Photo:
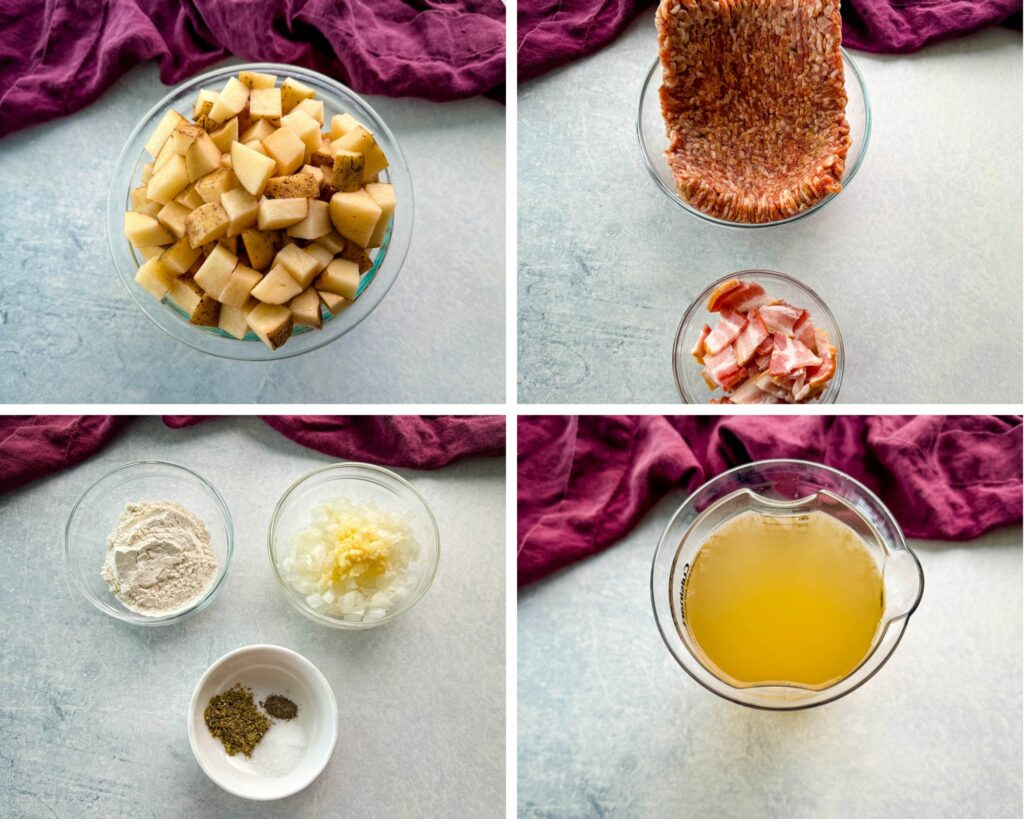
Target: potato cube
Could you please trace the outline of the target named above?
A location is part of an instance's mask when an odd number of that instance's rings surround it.
[[[366,272],[373,267],[373,262],[365,249],[359,247],[353,243],[348,243],[337,257],[348,260],[356,263],[361,274]]]
[[[282,109],[284,113],[288,113],[303,100],[315,97],[315,90],[292,78],[286,78],[281,85]]]
[[[261,140],[255,140],[255,139],[245,143],[246,147],[247,147],[266,157],[270,158],[263,145]]]
[[[320,275],[317,279],[315,287],[319,290],[334,293],[350,300],[355,300],[360,281],[360,275],[358,267],[355,263],[344,259],[334,259]]]
[[[362,191],[352,193],[340,192],[333,194],[330,203],[330,212],[331,220],[338,232],[345,238],[365,248],[373,234],[383,210],[369,195]]]
[[[315,196],[319,194],[320,186],[323,182],[325,177],[322,167],[307,164],[302,167],[299,173],[305,173],[313,176],[317,186],[317,193],[313,195]]]
[[[161,148],[154,161],[154,171],[157,171],[164,167],[169,159],[176,154],[174,140],[172,135]]]
[[[175,280],[174,272],[169,269],[159,258],[151,258],[139,267],[135,277],[135,281],[157,299],[162,299],[166,296]]]
[[[291,300],[288,305],[293,317],[294,324],[312,327],[318,329],[322,328],[321,303],[317,292],[314,288],[310,287]]]
[[[201,256],[201,249],[192,247],[187,238],[182,238],[169,248],[165,250],[161,256],[161,261],[178,276],[184,275]]]
[[[262,141],[262,145],[268,156],[274,159],[277,164],[277,175],[289,175],[303,165],[305,153],[305,144],[295,132],[290,128],[284,125]]]
[[[169,244],[174,241],[173,235],[161,224],[154,217],[133,211],[125,212],[124,227],[125,235],[131,244],[137,247]]]
[[[364,126],[358,125],[331,143],[336,153],[341,150],[355,151],[362,154],[364,158],[363,181],[369,181],[380,172],[389,166],[386,157],[371,133]]]
[[[278,249],[280,240],[279,233],[248,229],[242,232],[241,236],[251,266],[258,270],[264,270],[269,267]]]
[[[152,246],[143,246],[136,249],[143,258],[144,260],[148,260],[152,258],[161,256],[165,252],[165,247],[154,245]]]
[[[220,201],[229,218],[229,224],[226,236],[237,236],[245,229],[255,224],[257,219],[258,205],[258,200],[243,188],[240,187],[223,192]]]
[[[216,240],[226,234],[229,222],[227,214],[220,203],[212,202],[203,205],[192,212],[186,220],[186,230],[188,238],[193,248]]]
[[[233,117],[220,128],[210,133],[210,138],[217,147],[221,154],[226,154],[230,152],[231,144],[239,139],[239,125],[237,117]]]
[[[287,227],[302,221],[306,218],[308,211],[308,200],[304,198],[287,198],[285,199],[263,199],[259,202],[258,211],[258,226],[261,231],[272,230]]]
[[[238,339],[244,339],[249,329],[246,317],[246,313],[240,308],[221,303],[218,321],[218,327],[225,332]]]
[[[386,183],[368,183],[365,188],[366,193],[380,206],[382,212],[367,247],[377,247],[381,246],[396,206],[396,198],[393,185]]]
[[[316,244],[321,245],[332,253],[332,255],[336,255],[342,251],[346,244],[341,236],[337,233],[333,231],[332,232],[316,240]]]
[[[185,156],[190,148],[201,135],[209,136],[204,129],[197,124],[181,121],[175,128],[171,135],[171,139],[173,150],[180,155]]]
[[[201,89],[198,95],[197,100],[194,106],[192,118],[194,122],[198,122],[201,118],[205,118],[209,113],[216,101],[218,96],[218,92],[211,89]]]
[[[130,194],[131,208],[134,211],[155,217],[161,209],[161,205],[148,199],[145,186],[133,189]]]
[[[351,114],[345,113],[343,114],[335,115],[331,117],[330,126],[330,136],[332,140],[338,139],[361,124]]]
[[[191,211],[204,204],[203,198],[196,192],[195,185],[191,184],[178,194],[173,200],[185,206]]]
[[[239,263],[233,270],[218,297],[222,304],[240,308],[249,300],[253,288],[259,284],[263,277],[259,272],[243,264]]]
[[[307,114],[297,109],[280,118],[282,126],[289,128],[301,139],[305,146],[305,154],[311,154],[321,147],[321,136],[318,122]]]
[[[315,199],[308,199],[308,213],[305,219],[289,227],[286,232],[289,237],[306,240],[314,240],[331,232],[332,228],[328,203]]]
[[[301,172],[292,175],[272,177],[268,182],[263,192],[264,196],[271,199],[280,198],[315,198],[319,192],[319,187],[314,177],[310,174]]]
[[[272,159],[257,152],[235,141],[231,147],[232,170],[243,187],[254,196],[259,196],[276,168],[276,162]]]
[[[151,156],[155,158],[178,123],[185,121],[184,117],[172,109],[167,111],[145,145],[144,148]]]
[[[305,99],[295,106],[292,112],[301,112],[316,120],[319,126],[323,126],[324,122],[324,104],[322,100],[309,99]]]
[[[238,236],[225,236],[216,240],[215,245],[222,247],[228,250],[233,254],[237,255],[238,249]],[[212,254],[213,248],[211,247],[210,251]]]
[[[219,94],[216,102],[208,114],[209,118],[219,123],[225,123],[242,111],[249,99],[249,88],[235,77],[230,77],[224,88]]]
[[[190,183],[220,168],[221,153],[209,135],[204,130],[201,136],[195,140],[186,153],[186,165]]]
[[[334,162],[334,151],[330,143],[326,141],[310,155],[309,162],[315,167],[327,169],[333,168]]]
[[[203,292],[200,286],[191,279],[176,279],[171,286],[169,293],[171,300],[188,316],[191,323],[206,326],[216,326],[218,322],[220,304],[214,299]]]
[[[163,205],[172,199],[186,187],[189,183],[185,160],[181,155],[173,154],[164,165],[155,172],[147,184],[147,194],[150,199]]]
[[[275,260],[275,266],[282,265],[303,289],[307,288],[319,272],[317,268],[317,259],[295,244],[284,246],[278,253]]]
[[[331,186],[339,191],[348,192],[358,191],[362,186],[362,175],[365,163],[363,155],[355,151],[339,150],[334,155],[332,170]]]
[[[260,119],[252,123],[249,128],[244,131],[239,141],[244,144],[254,140],[261,141],[273,133],[276,129],[274,125],[265,119]]]
[[[316,263],[316,273],[320,272],[334,259],[334,254],[326,248],[315,241],[303,248],[304,252],[315,259]]]
[[[191,212],[191,210],[178,202],[172,201],[163,206],[157,216],[157,220],[173,234],[176,240],[182,238],[185,234],[185,220]]]
[[[262,89],[273,88],[276,84],[277,78],[275,75],[249,71],[243,71],[238,74],[239,81],[251,89]]]
[[[278,305],[287,303],[304,289],[292,276],[283,265],[277,264],[270,271],[251,291],[251,295],[264,303]]]
[[[281,95],[280,88],[254,89],[250,91],[249,102],[250,116],[254,119],[276,119],[282,117],[281,102]]]
[[[264,343],[273,350],[278,348],[286,342],[291,335],[293,327],[293,320],[291,311],[287,307],[265,304],[260,304],[247,314],[248,325]]]
[[[332,317],[338,315],[340,312],[353,303],[341,296],[327,291],[317,290],[318,295],[322,302],[331,314]]]
[[[224,247],[217,246],[204,262],[196,273],[194,279],[206,293],[218,299],[238,263],[237,257]]]
[[[236,189],[241,189],[237,178],[232,171],[228,169],[218,168],[200,179],[194,184],[194,189],[203,202],[200,203],[219,202],[223,193]]]
[[[142,185],[146,185],[153,174],[155,165],[154,167],[154,162],[144,163],[141,173],[140,180]]]

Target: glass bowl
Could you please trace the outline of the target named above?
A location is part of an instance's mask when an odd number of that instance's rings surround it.
[[[217,69],[185,82],[159,101],[133,129],[116,163],[107,204],[107,230],[109,247],[119,278],[133,300],[151,321],[178,341],[209,355],[242,360],[273,360],[293,357],[319,348],[339,338],[363,320],[380,303],[397,278],[409,247],[413,220],[413,196],[410,175],[398,142],[381,118],[366,101],[339,82],[309,69],[274,63],[249,63]],[[336,316],[325,318],[322,329],[297,327],[288,342],[272,351],[250,331],[242,341],[215,327],[195,326],[167,297],[160,302],[133,280],[144,259],[123,234],[124,213],[130,208],[130,190],[140,185],[142,166],[153,159],[143,150],[146,141],[167,110],[172,108],[189,117],[201,88],[221,89],[228,79],[244,70],[290,76],[314,88],[325,109],[325,122],[336,113],[349,112],[373,132],[390,165],[379,177],[394,186],[397,202],[394,217],[381,247],[368,251],[374,266],[362,276],[356,300]]]
[[[230,564],[233,551],[233,524],[226,504],[217,490],[205,479],[186,467],[165,461],[141,461],[125,464],[107,473],[89,487],[76,502],[66,523],[64,544],[66,571],[74,585],[91,604],[104,613],[119,620],[141,626],[161,626],[179,622],[208,606],[220,590]],[[164,616],[146,616],[127,609],[110,590],[101,573],[106,553],[107,538],[114,529],[123,510],[130,503],[141,500],[176,502],[193,512],[207,526],[211,539],[211,545],[219,564],[216,578],[204,595],[185,609]]]
[[[679,196],[674,178],[664,156],[669,144],[659,96],[661,81],[660,58],[656,58],[644,80],[637,108],[636,134],[642,160],[653,180],[670,199],[690,214],[717,225],[738,228],[760,228],[777,226],[799,220],[817,211],[845,191],[859,169],[866,154],[871,132],[871,110],[867,89],[862,75],[846,50],[842,50],[847,99],[846,116],[849,126],[851,143],[847,154],[841,190],[820,200],[810,207],[788,218],[764,223],[747,223],[724,220],[704,213]]]
[[[408,481],[390,470],[374,465],[344,461],[312,471],[292,484],[280,499],[274,511],[268,533],[268,546],[271,565],[275,576],[289,601],[302,613],[316,622],[335,628],[357,630],[375,627],[391,621],[409,610],[425,595],[436,575],[439,559],[439,534],[436,521],[425,500]],[[283,577],[279,565],[288,552],[292,538],[309,525],[309,513],[317,505],[336,498],[343,498],[356,502],[372,501],[384,511],[405,515],[420,548],[420,574],[417,586],[401,603],[391,609],[380,619],[365,621],[346,620],[314,609]]]
[[[673,516],[657,544],[651,570],[651,598],[658,627],[669,651],[688,674],[709,691],[738,704],[769,710],[794,710],[823,705],[853,691],[877,673],[894,651],[923,595],[924,579],[920,563],[907,545],[897,521],[876,495],[858,481],[830,467],[799,460],[766,460],[734,468],[709,481],[689,497]],[[707,536],[727,520],[752,508],[767,514],[790,516],[821,510],[853,528],[862,539],[882,573],[886,608],[868,655],[856,669],[830,686],[815,688],[791,684],[732,685],[719,677],[705,663],[686,626],[682,600],[688,571]]]
[[[715,324],[711,320],[717,315],[707,311],[706,304],[713,291],[728,280],[754,281],[763,285],[768,294],[809,312],[814,323],[825,330],[836,349],[836,361],[835,374],[823,392],[813,400],[827,404],[836,403],[842,381],[845,359],[845,350],[838,323],[830,310],[815,292],[791,276],[776,271],[762,270],[743,270],[720,278],[700,293],[684,314],[678,326],[673,343],[673,373],[677,389],[683,402],[690,404],[708,403],[709,399],[723,397],[721,390],[710,391],[701,374],[701,367],[690,354],[705,324]]]

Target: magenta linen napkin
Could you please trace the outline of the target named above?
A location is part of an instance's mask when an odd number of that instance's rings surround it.
[[[912,2],[905,0],[843,0],[843,46],[870,52],[901,53],[914,51],[931,42],[962,35],[1005,22],[1014,15],[1019,16],[1010,23],[1019,29],[1020,0],[932,0]],[[650,0],[518,0],[518,73],[520,80],[530,79],[575,59],[592,54],[607,45],[645,8],[652,14],[655,3]],[[652,44],[652,60],[657,47]]]
[[[818,462],[839,469],[868,486],[882,498],[909,537],[965,541],[995,527],[1022,520],[1022,426],[1020,417],[964,416],[684,416],[520,417],[518,425],[518,578],[520,587],[616,543],[673,486],[692,491],[714,476],[737,465],[770,458],[794,458]]]
[[[406,468],[437,469],[466,457],[503,455],[505,447],[505,419],[501,416],[271,416],[260,419],[296,443],[338,458]],[[73,466],[101,450],[131,418],[120,416],[0,416],[0,492],[10,491],[31,481]],[[163,419],[169,428],[178,429],[213,420],[219,416],[168,416]]]
[[[174,84],[233,54],[245,60],[280,62],[308,67],[334,77],[360,93],[420,97],[438,102],[469,97],[501,89],[505,70],[505,6],[496,0],[159,0],[5,0],[0,5],[0,136],[80,110],[95,100],[133,65],[156,58],[164,84]]]

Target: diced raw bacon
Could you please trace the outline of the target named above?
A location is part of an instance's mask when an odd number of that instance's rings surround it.
[[[815,327],[810,318],[810,314],[805,311],[794,327],[793,336],[811,350],[816,352],[816,340]]]
[[[747,368],[739,368],[734,372],[725,378],[725,380],[722,384],[723,389],[728,391],[732,389],[747,377],[748,373]]]
[[[761,390],[771,395],[780,400],[784,400],[791,393],[787,388],[776,383],[771,374],[767,371],[763,371],[754,377],[757,385]]]
[[[728,396],[717,399],[713,398],[708,402],[711,404],[722,405],[729,404],[733,403]]]
[[[724,295],[718,302],[719,309],[729,308],[737,312],[745,313],[769,302],[770,298],[765,292],[764,288],[756,282],[743,282],[740,287],[732,290]]]
[[[835,374],[835,348],[830,346],[826,349],[820,366],[809,368],[807,373],[808,379],[808,386],[815,392],[820,391]]]
[[[718,312],[721,308],[721,302],[723,298],[733,291],[743,286],[743,283],[738,279],[730,279],[717,287],[712,293],[707,302],[707,308],[709,312]]]
[[[770,355],[774,347],[774,340],[770,334],[759,346],[756,351],[758,355],[763,355],[767,354]]]
[[[711,376],[706,366],[701,370],[701,374],[710,391],[714,392],[719,386],[715,380]]]
[[[768,371],[770,364],[771,354],[770,352],[763,355],[758,355],[754,360],[756,369],[760,371]]]
[[[727,346],[718,353],[707,357],[704,362],[709,375],[716,383],[724,388],[735,382],[736,375],[740,370],[735,357],[735,352],[731,346]]]
[[[734,343],[738,365],[745,365],[755,354],[762,343],[769,339],[769,334],[757,311],[753,310],[748,313],[746,325]]]
[[[768,371],[774,376],[784,376],[801,367],[816,366],[822,364],[822,359],[817,356],[801,342],[781,333],[774,333],[774,347]]]
[[[757,376],[752,376],[739,385],[730,395],[733,404],[772,404],[779,402],[773,395],[766,392],[757,385]]]
[[[705,324],[696,343],[691,351],[691,355],[700,363],[703,363],[703,359],[705,350],[704,345],[705,340],[711,331],[711,327]]]
[[[819,356],[824,356],[826,350],[831,349],[834,354],[834,347],[832,347],[830,340],[826,331],[819,327],[814,327],[815,343],[815,347],[816,351]]]
[[[766,305],[760,308],[759,312],[769,332],[780,333],[791,336],[794,334],[794,327],[806,311],[791,306],[783,303],[772,305]]]
[[[742,315],[726,309],[721,312],[722,318],[711,331],[704,343],[708,353],[716,355],[731,344],[740,334],[747,322],[746,317]]]
[[[806,371],[800,370],[798,374],[794,373],[793,383],[790,392],[794,402],[799,402],[810,389],[805,386],[807,381]]]

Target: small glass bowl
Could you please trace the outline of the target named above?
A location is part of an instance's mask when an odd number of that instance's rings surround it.
[[[437,523],[425,500],[408,481],[388,469],[364,463],[344,462],[326,466],[309,473],[292,484],[280,499],[274,511],[268,534],[268,547],[271,565],[275,576],[290,602],[302,613],[314,621],[334,628],[355,630],[371,628],[390,622],[413,607],[425,594],[432,584],[438,568],[440,544]],[[278,564],[288,552],[292,538],[308,526],[310,512],[318,505],[338,497],[357,502],[372,501],[383,510],[408,516],[408,522],[421,550],[418,560],[422,565],[418,585],[406,599],[380,619],[369,621],[349,621],[316,610],[284,579]]]
[[[770,296],[781,299],[796,307],[806,309],[815,325],[825,330],[836,349],[835,374],[823,392],[813,400],[830,405],[836,402],[842,382],[845,359],[845,350],[838,323],[829,308],[815,292],[791,276],[776,271],[762,270],[744,270],[724,276],[708,286],[687,309],[678,326],[673,343],[673,373],[677,389],[683,402],[689,404],[708,403],[711,398],[723,397],[721,390],[710,391],[701,374],[701,367],[690,354],[705,324],[715,325],[716,315],[707,311],[706,305],[709,297],[718,286],[732,279],[757,282],[762,285]]]
[[[251,63],[220,68],[197,77],[175,88],[152,108],[133,129],[116,163],[107,204],[107,234],[114,266],[127,292],[149,319],[175,339],[199,351],[219,357],[243,360],[274,360],[288,358],[320,348],[350,331],[377,307],[396,280],[409,248],[413,219],[413,194],[409,171],[397,140],[377,113],[365,100],[337,81],[319,73],[299,67],[273,63]],[[337,315],[325,318],[322,329],[298,327],[284,345],[272,351],[251,331],[241,341],[216,327],[196,326],[167,297],[160,302],[133,280],[144,258],[124,237],[124,213],[130,209],[130,191],[139,185],[143,165],[153,160],[143,146],[167,110],[172,108],[189,118],[201,88],[221,89],[228,79],[244,70],[292,77],[313,88],[324,103],[325,123],[335,114],[348,112],[362,122],[374,135],[390,164],[380,175],[381,181],[393,184],[397,201],[394,217],[381,247],[368,251],[374,266],[362,276],[356,300]]]
[[[879,498],[864,485],[836,469],[807,461],[779,459],[755,462],[726,471],[697,489],[678,509],[659,540],[652,563],[651,596],[656,621],[665,644],[681,667],[702,686],[733,703],[766,710],[797,710],[826,704],[850,693],[875,675],[892,655],[923,595],[924,575],[916,555],[908,547],[898,523]],[[698,552],[712,532],[732,517],[752,509],[766,514],[797,515],[816,510],[831,515],[853,529],[860,536],[882,574],[886,606],[869,655],[847,676],[825,687],[777,684],[733,685],[714,672],[704,660],[687,627],[683,602],[686,578]]]
[[[91,604],[104,613],[119,620],[141,626],[161,626],[176,623],[207,607],[218,593],[226,576],[233,552],[233,523],[226,504],[217,490],[203,477],[183,466],[165,461],[139,461],[125,464],[107,473],[88,488],[75,504],[66,523],[64,545],[66,569],[71,581]],[[101,573],[106,554],[107,539],[127,505],[141,500],[176,502],[193,512],[207,527],[218,563],[217,576],[204,595],[185,609],[163,616],[146,616],[127,609],[110,590]]]
[[[823,198],[810,207],[790,217],[772,222],[754,223],[737,222],[716,218],[696,208],[679,195],[675,180],[666,160],[665,153],[669,145],[659,94],[661,82],[660,59],[655,59],[644,80],[637,108],[636,134],[642,159],[653,180],[670,199],[690,214],[717,225],[738,228],[757,228],[772,227],[796,221],[817,211],[845,191],[858,171],[865,157],[871,134],[871,107],[863,76],[846,50],[842,49],[842,54],[847,97],[846,116],[850,129],[850,145],[846,159],[841,191]]]

